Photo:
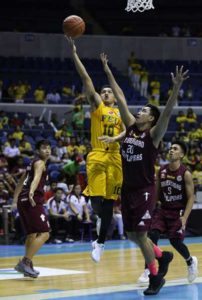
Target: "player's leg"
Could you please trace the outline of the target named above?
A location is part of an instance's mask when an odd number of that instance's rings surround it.
[[[143,284],[147,284],[149,281],[149,276],[150,272],[148,268],[146,261],[145,264],[145,269],[143,273],[139,277],[137,282],[142,285]],[[153,246],[157,244],[160,237],[160,233],[162,233],[157,229],[153,229],[155,230],[151,230],[148,234],[148,238],[149,237],[153,244]],[[154,251],[156,250],[157,253],[155,253],[156,257],[158,257],[162,256],[162,252],[158,247],[157,249],[155,246]]]
[[[127,232],[128,238],[139,245],[141,251],[145,260],[147,265],[150,272],[149,279],[149,286],[144,292],[145,295],[153,295],[157,294],[165,283],[165,280],[161,274],[158,274],[158,270],[155,259],[155,255],[153,247],[153,243],[151,241],[147,236],[147,232]]]
[[[188,280],[190,283],[194,281],[198,274],[198,262],[197,257],[193,256],[191,256],[188,248],[183,242],[183,240],[179,238],[170,238],[170,242],[171,244],[182,257],[184,258],[187,265],[188,271],[188,277],[187,275]]]

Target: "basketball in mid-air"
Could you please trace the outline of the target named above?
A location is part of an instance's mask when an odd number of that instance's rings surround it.
[[[66,36],[73,38],[77,38],[81,36],[84,33],[85,29],[85,24],[84,20],[80,17],[76,15],[71,15],[67,17],[66,17],[63,22],[63,30]]]

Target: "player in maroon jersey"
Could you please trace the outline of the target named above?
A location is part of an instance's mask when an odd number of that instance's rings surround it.
[[[129,111],[125,97],[122,90],[118,85],[108,65],[108,60],[106,54],[101,54],[102,63],[112,89],[118,104],[122,120],[127,128],[125,138],[123,141],[121,150],[123,174],[123,182],[121,200],[122,198],[122,212],[125,229],[130,240],[138,244],[144,257],[150,271],[149,280],[149,286],[144,292],[145,295],[152,295],[157,294],[165,282],[164,276],[167,272],[168,266],[174,255],[170,252],[163,252],[146,236],[151,222],[151,217],[155,201],[154,170],[154,165],[157,155],[160,142],[164,135],[167,129],[172,110],[177,101],[179,90],[184,80],[186,80],[188,71],[183,72],[183,65],[180,69],[176,66],[176,74],[171,73],[173,85],[173,89],[165,108],[161,114],[157,107],[149,104],[143,107],[135,116]],[[159,273],[156,266],[155,256],[159,262]]]
[[[183,242],[186,224],[194,203],[194,186],[192,176],[190,172],[181,162],[181,160],[186,153],[186,145],[180,141],[175,141],[171,146],[169,153],[169,157],[170,163],[161,167],[158,173],[157,180],[157,195],[156,199],[160,202],[160,206],[155,211],[152,220],[150,235],[151,240],[157,245],[161,233],[166,233],[169,239],[171,244],[185,260],[188,267],[188,280],[191,284],[197,276],[198,272],[198,262],[196,256],[191,256],[187,247]],[[149,273],[147,270],[141,276],[144,282],[146,281],[147,276],[144,276]]]
[[[14,269],[21,273],[27,276],[35,278],[40,274],[33,267],[32,259],[37,252],[48,239],[49,237],[50,226],[43,206],[44,200],[44,186],[46,182],[47,177],[46,168],[46,163],[49,158],[51,154],[51,146],[48,140],[42,140],[37,143],[36,148],[38,156],[33,161],[31,165],[27,169],[27,170],[21,177],[14,193],[13,206],[17,203],[18,210],[27,235],[25,246],[25,255],[22,260],[21,259]]]

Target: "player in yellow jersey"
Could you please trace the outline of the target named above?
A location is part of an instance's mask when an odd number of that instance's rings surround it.
[[[77,54],[76,47],[72,39],[68,39],[76,69],[80,76],[84,87],[87,98],[91,107],[91,137],[92,151],[88,154],[87,161],[88,190],[94,212],[99,216],[101,223],[98,232],[98,239],[92,243],[93,250],[91,256],[95,262],[99,262],[104,249],[104,244],[108,228],[111,222],[113,211],[113,206],[114,200],[117,200],[121,188],[122,180],[121,158],[119,152],[119,141],[125,136],[125,128],[121,120],[118,108],[114,108],[115,98],[111,88],[108,86],[103,87],[100,94],[96,93],[93,83],[81,61]]]

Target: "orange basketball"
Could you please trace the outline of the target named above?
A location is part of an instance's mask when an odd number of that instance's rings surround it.
[[[63,30],[66,36],[73,38],[77,38],[83,34],[85,30],[85,24],[84,20],[80,17],[75,15],[71,15],[64,19],[63,24]]]

